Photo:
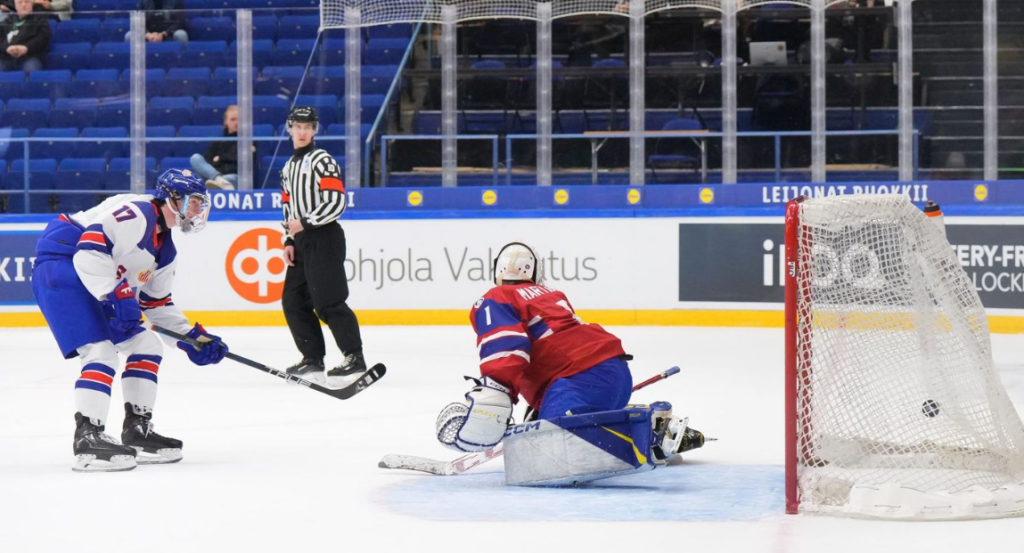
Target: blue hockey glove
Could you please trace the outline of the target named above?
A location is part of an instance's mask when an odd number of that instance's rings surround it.
[[[126,279],[122,279],[112,292],[107,295],[108,300],[102,302],[107,313],[109,325],[113,328],[125,333],[129,333],[140,326],[142,317],[140,306],[133,291],[129,285]]]
[[[220,337],[207,333],[203,327],[197,322],[192,329],[186,334],[187,337],[203,344],[199,350],[190,343],[185,341],[177,341],[177,347],[186,352],[190,360],[197,365],[215,364],[220,362],[229,351],[228,347],[223,342]]]

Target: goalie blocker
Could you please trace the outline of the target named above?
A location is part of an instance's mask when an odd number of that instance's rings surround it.
[[[646,472],[666,463],[680,453],[701,447],[705,443],[703,434],[686,426],[688,420],[672,417],[672,405],[667,402],[657,402],[650,405],[629,405],[625,409],[540,420],[509,427],[504,438],[506,483],[510,485],[529,485],[550,486],[571,485],[616,476]]]

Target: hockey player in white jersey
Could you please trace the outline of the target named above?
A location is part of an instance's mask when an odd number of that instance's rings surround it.
[[[164,353],[157,335],[140,324],[143,312],[149,321],[205,343],[199,350],[180,340],[177,345],[198,365],[220,362],[229,350],[220,338],[206,332],[200,324],[192,325],[171,299],[176,253],[170,229],[176,227],[186,233],[198,232],[206,225],[210,204],[205,184],[189,170],[169,169],[158,178],[155,196],[126,194],[112,197],[94,208],[71,215],[63,214],[48,225],[38,243],[31,288],[65,359],[79,357],[82,369],[75,386],[76,422],[73,471],[124,471],[141,464],[177,462],[182,459],[182,442],[154,433],[151,420],[157,392],[157,375]],[[103,432],[109,409],[111,389],[121,354],[127,358],[120,378],[126,411],[120,443]]]

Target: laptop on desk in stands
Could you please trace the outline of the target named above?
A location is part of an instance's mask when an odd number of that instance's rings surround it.
[[[780,66],[784,66],[788,64],[787,52],[785,42],[752,42],[749,44],[750,58],[750,65],[755,66],[763,66],[767,65]]]

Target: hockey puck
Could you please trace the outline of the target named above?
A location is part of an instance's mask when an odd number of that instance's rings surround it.
[[[929,399],[924,402],[922,406],[922,412],[925,416],[930,417],[935,417],[940,413],[940,409],[938,403],[933,400]]]

